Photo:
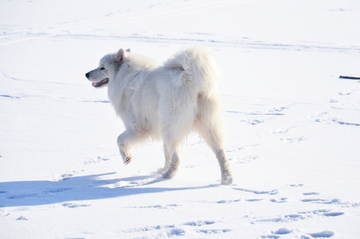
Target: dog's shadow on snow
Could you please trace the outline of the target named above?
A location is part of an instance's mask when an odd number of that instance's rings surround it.
[[[175,191],[192,190],[214,187],[214,185],[195,187],[155,187],[165,179],[153,175],[145,176],[138,176],[125,178],[109,179],[102,179],[111,173],[107,174],[100,174],[65,178],[59,181],[26,181],[0,182],[0,207],[31,206],[47,205],[51,204],[62,203],[73,201],[82,201],[122,197],[137,195],[142,195],[158,193],[163,193]]]

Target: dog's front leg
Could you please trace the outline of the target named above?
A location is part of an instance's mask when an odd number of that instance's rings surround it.
[[[132,158],[130,153],[126,151],[126,132],[123,132],[117,139],[117,144],[119,148],[120,154],[122,157],[124,164],[126,165],[130,163]]]
[[[131,154],[130,152],[132,148],[144,142],[145,142],[149,135],[145,132],[147,131],[135,130],[130,130],[126,129],[117,139],[117,144],[124,163],[126,165],[130,163],[132,159]]]
[[[119,145],[120,154],[121,154],[123,161],[125,165],[129,164],[131,162],[132,158],[131,154],[129,154],[125,153],[124,149],[123,151],[124,145]]]

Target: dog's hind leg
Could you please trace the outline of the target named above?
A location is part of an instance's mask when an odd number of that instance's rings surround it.
[[[164,173],[163,173],[162,177],[165,178],[169,179],[174,177],[176,174],[179,168],[180,163],[179,146],[181,145],[176,145],[178,146],[169,147],[169,151],[168,153],[170,157],[168,157],[172,160],[169,160],[169,166],[166,172]]]
[[[169,169],[170,165],[170,154],[167,147],[165,143],[163,145],[164,149],[165,163],[164,167],[159,169],[158,172],[159,173],[161,174],[165,172]]]
[[[140,131],[126,130],[117,138],[117,144],[124,163],[126,165],[130,163],[132,159],[131,154],[130,152],[132,148],[142,143],[147,139],[148,135],[145,133]]]
[[[233,181],[233,177],[231,173],[229,163],[227,159],[226,155],[224,151],[223,134],[223,128],[222,119],[217,114],[213,114],[208,117],[200,119],[196,124],[196,127],[199,134],[206,142],[208,146],[212,149],[215,154],[219,164],[221,172],[221,183],[225,185],[230,185]]]
[[[189,133],[189,129],[184,127],[169,127],[163,134],[164,144],[166,145],[167,153],[169,158],[169,162],[164,165],[170,164],[167,170],[162,176],[169,179],[174,177],[176,174],[179,168],[180,162],[180,155],[182,143],[185,138],[188,134]]]
[[[187,136],[192,131],[195,109],[194,97],[192,97],[191,90],[185,86],[181,87],[170,85],[172,87],[176,87],[173,91],[169,91],[167,96],[166,94],[159,104],[159,111],[162,128],[162,137],[167,149],[169,155],[170,163],[168,170],[163,174],[163,178],[173,178],[176,174],[179,168],[180,160],[180,151],[182,144]]]
[[[223,147],[219,141],[220,140],[216,137],[219,136],[215,133],[214,129],[206,129],[205,127],[199,132],[201,136],[205,140],[208,145],[213,151],[215,154],[219,164],[221,172],[221,184],[228,185],[232,184],[233,180],[232,174],[231,173],[229,164],[225,153]]]
[[[199,133],[201,137],[205,140],[208,145],[213,151],[215,154],[219,164],[221,172],[221,184],[228,185],[232,184],[233,180],[232,174],[231,173],[229,164],[225,153],[223,148],[216,137],[216,134],[210,129],[202,129]]]
[[[214,150],[215,153],[219,163],[221,171],[221,184],[225,185],[229,185],[232,184],[233,180],[233,176],[232,176],[227,158],[223,149]]]

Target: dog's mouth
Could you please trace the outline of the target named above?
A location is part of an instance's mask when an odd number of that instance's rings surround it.
[[[92,86],[96,88],[101,87],[107,84],[108,84],[109,80],[109,78],[106,78],[101,81],[96,83],[94,83],[93,81]]]

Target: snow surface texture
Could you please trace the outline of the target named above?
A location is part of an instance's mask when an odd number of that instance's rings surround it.
[[[357,238],[360,234],[360,80],[342,79],[339,75],[360,77],[360,0],[290,0],[252,1],[246,0],[144,1],[69,1],[13,0],[0,3],[0,238],[282,238]],[[173,180],[164,180],[155,172],[164,162],[161,143],[151,142],[133,153],[133,162],[126,167],[122,164],[115,140],[124,129],[108,101],[106,89],[94,89],[83,75],[95,67],[104,54],[123,48],[162,61],[181,48],[190,45],[199,45],[211,49],[224,74],[224,81],[221,87],[224,102],[228,139],[227,152],[235,179],[233,186],[221,186],[219,169],[213,153],[196,135],[189,137],[185,147],[180,171]]]

